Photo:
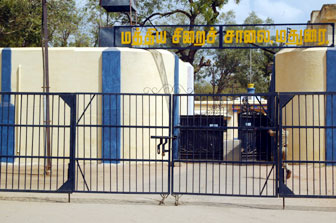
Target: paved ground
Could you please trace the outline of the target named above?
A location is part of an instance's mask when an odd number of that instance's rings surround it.
[[[189,196],[185,196],[181,198],[181,205],[176,207],[174,204],[174,200],[171,196],[166,202],[166,206],[158,206],[160,196],[137,195],[83,194],[76,194],[72,195],[71,203],[67,203],[67,195],[55,194],[0,193],[0,222],[5,223],[9,222],[13,223],[18,222],[32,223],[45,222],[49,223],[80,222],[144,222],[148,223],[177,222],[193,222],[197,223],[212,222],[282,222],[303,222],[307,223],[312,222],[316,223],[330,222],[334,222],[336,218],[336,199],[322,200],[324,199],[286,199],[286,210],[282,210],[282,199],[274,198],[257,199],[253,198],[217,197]]]
[[[276,198],[247,198],[208,196],[183,196],[180,200],[181,205],[176,208],[174,197],[169,197],[164,206],[159,206],[160,195],[87,194],[72,194],[71,203],[67,203],[67,194],[12,193],[0,192],[0,223],[15,222],[33,223],[96,222],[125,222],[168,223],[185,222],[201,223],[208,222],[279,222],[283,223],[296,222],[314,223],[335,222],[336,216],[336,199],[286,199],[286,210],[282,210],[282,199]],[[257,195],[271,168],[265,165],[255,166],[208,165],[188,165],[184,163],[174,168],[174,191],[189,192],[225,193],[227,187],[227,193]],[[104,165],[92,166],[92,176],[90,172],[90,167],[86,167],[86,177],[91,189],[96,189],[107,192],[124,189],[125,192],[137,191],[167,191],[167,165],[151,165],[145,164],[140,166],[118,165]],[[59,174],[45,177],[43,173],[43,168],[39,171],[36,167],[19,170],[19,168],[11,166],[11,168],[2,168],[0,180],[1,189],[21,188],[37,189],[39,185],[41,189],[57,189],[63,182],[66,172],[59,168]],[[335,176],[333,169],[327,168],[317,169],[310,166],[302,166],[299,173],[297,165],[291,179],[288,183],[289,188],[293,185],[296,192],[301,188],[303,195],[308,187],[308,194],[326,194],[331,195],[335,192],[334,180]],[[267,188],[269,194],[273,194],[274,174],[271,174]],[[85,190],[80,174],[77,180],[78,190]],[[110,182],[118,182],[115,184],[110,185]],[[302,183],[300,188],[298,182]]]

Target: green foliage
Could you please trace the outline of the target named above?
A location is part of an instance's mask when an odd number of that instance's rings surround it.
[[[186,49],[174,52],[184,61],[190,63],[194,66],[196,83],[195,87],[196,93],[212,93],[214,89],[216,93],[230,93],[245,92],[246,87],[249,82],[255,83],[257,92],[266,92],[269,84],[270,68],[273,59],[273,55],[259,49],[252,50],[251,68],[253,72],[250,76],[250,50],[235,50],[231,49],[223,50],[210,50]],[[99,27],[106,26],[130,24],[130,16],[126,13],[106,13],[99,5],[99,0],[82,0],[82,7],[77,7],[75,0],[48,0],[48,25],[50,46],[98,46],[98,35]],[[137,2],[138,13],[137,18],[137,24],[143,25],[168,24],[184,24],[188,25],[203,24],[207,25],[220,24],[235,24],[235,14],[231,11],[224,13],[222,9],[229,0],[144,0]],[[32,47],[41,46],[41,17],[42,11],[41,0],[0,0],[0,47]],[[253,12],[243,21],[247,23],[273,23],[269,18],[264,21]],[[133,14],[133,25],[135,19]],[[239,0],[234,1],[239,4]]]
[[[57,1],[49,1],[48,4],[48,23],[49,35],[53,46],[58,47],[65,47],[74,44],[75,41],[73,40],[79,33],[78,27],[81,21],[81,17],[78,15],[78,11],[75,4],[75,0]],[[73,38],[72,40],[69,38]]]
[[[82,9],[83,13],[83,18],[85,30],[82,31],[90,37],[90,46],[98,46],[99,36],[99,27],[103,27],[117,25],[129,25],[132,19],[132,24],[136,24],[136,20],[138,20],[138,24],[145,20],[149,16],[153,14],[154,12],[161,11],[163,6],[169,7],[171,1],[163,1],[168,4],[162,4],[162,1],[157,0],[153,0],[137,1],[137,8],[138,10],[137,19],[135,17],[134,12],[131,19],[129,13],[107,13],[103,8],[99,6],[99,1],[95,0],[84,0],[85,3]]]
[[[213,92],[213,87],[209,82],[205,81],[199,81],[201,82],[196,82],[194,88],[195,93],[198,94],[212,94]]]
[[[2,0],[0,3],[0,46],[4,47],[35,46],[40,46],[41,38],[41,1],[37,0]]]
[[[41,46],[41,32],[42,10],[42,5],[41,0],[0,0],[0,46],[5,47],[34,47]],[[83,19],[80,12],[76,7],[75,0],[48,0],[48,20],[49,42],[51,46],[65,46],[76,45],[80,46],[84,45],[88,45],[87,37],[82,33],[80,33],[79,27]]]
[[[199,80],[207,80],[216,86],[216,94],[225,93],[233,93],[246,92],[247,84],[251,82],[255,84],[256,92],[267,92],[270,81],[271,69],[273,61],[273,54],[259,49],[225,49],[223,50],[214,50],[208,52],[208,57],[212,57],[212,67],[207,67],[200,72],[197,78]],[[250,24],[274,23],[270,18],[264,21],[257,16],[254,12],[251,12],[249,16],[245,19],[244,23]],[[223,18],[233,24],[234,22],[234,14],[230,13],[229,16]]]

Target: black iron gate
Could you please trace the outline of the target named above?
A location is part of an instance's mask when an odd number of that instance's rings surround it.
[[[74,192],[117,193],[123,193],[170,194],[170,172],[169,168],[170,158],[170,137],[171,129],[170,125],[171,121],[171,95],[167,94],[89,94],[77,94],[77,121],[76,125],[77,129],[76,148],[76,186]]]
[[[118,94],[84,93],[65,94],[61,93],[2,93],[0,107],[0,191],[83,193],[136,193],[170,195],[198,195],[279,197],[312,197],[335,198],[336,129],[336,120],[334,116],[336,93],[295,93],[202,95],[180,94]],[[46,110],[47,101],[49,105],[49,119]]]
[[[280,157],[280,163],[279,168],[283,170],[280,171],[279,186],[279,195],[282,197],[300,197],[323,198],[336,198],[336,192],[335,182],[336,176],[336,118],[335,114],[336,104],[336,92],[303,92],[301,93],[279,93],[279,108],[280,110],[279,131],[283,136],[279,138],[285,151],[284,155]],[[291,177],[286,177],[286,172],[290,172]]]
[[[69,193],[74,190],[74,175],[75,143],[74,139],[76,134],[75,129],[76,99],[74,94],[65,94],[23,93],[1,93],[0,116],[0,191],[6,191],[29,192],[46,192]],[[48,117],[46,114],[46,103],[49,103],[50,112]]]
[[[176,138],[173,143],[172,194],[179,195],[185,194],[200,195],[252,196],[265,197],[277,197],[277,170],[276,144],[271,142],[271,137],[268,133],[269,129],[276,132],[276,113],[271,114],[267,113],[267,99],[271,98],[276,99],[276,94],[257,94],[253,95],[243,94],[209,95],[195,95],[182,94],[173,96],[174,111],[173,124],[173,134]],[[252,132],[254,136],[252,145],[250,137],[244,137]],[[187,150],[189,155],[184,155]],[[244,147],[249,144],[248,148]]]

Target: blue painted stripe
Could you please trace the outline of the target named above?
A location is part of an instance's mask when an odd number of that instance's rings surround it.
[[[326,62],[327,66],[327,72],[326,76],[327,84],[327,92],[336,92],[336,49],[334,48],[332,49],[328,49],[327,52]],[[332,128],[332,129],[328,128],[330,129],[326,129],[326,161],[336,161],[336,130]],[[335,126],[336,124],[336,95],[329,95],[328,97],[327,95],[326,108],[326,126]]]
[[[11,80],[12,58],[12,54],[11,49],[7,48],[2,50],[1,77],[1,92],[11,92]],[[14,127],[2,126],[0,128],[0,155],[7,156],[14,156],[14,144],[15,138],[14,131]],[[10,104],[10,95],[2,95],[2,100],[0,104],[0,124],[15,124],[15,109],[14,105]],[[9,162],[14,163],[14,157],[1,157],[0,162]]]
[[[7,48],[6,48],[2,50],[2,60],[1,85],[1,91],[4,92],[11,92],[11,75],[12,59],[11,61],[12,54],[11,49]]]
[[[175,56],[175,60],[174,77],[174,94],[179,94],[179,58],[176,54]],[[179,105],[179,98],[180,97],[176,96],[173,101],[173,115],[174,125],[175,127],[179,125],[180,124]],[[179,141],[178,143],[179,137],[177,137],[177,140],[173,140],[173,159],[178,159],[178,153]],[[180,132],[178,128],[174,128],[173,133],[174,136],[179,136],[179,135]]]
[[[119,50],[113,49],[109,49],[102,52],[102,93],[121,93],[121,54]],[[102,159],[120,159],[120,138],[121,134],[120,127],[104,127],[102,133],[103,142],[102,153]],[[103,113],[103,119],[102,121],[103,125],[114,125],[120,126],[120,95],[104,95],[102,99]],[[115,160],[106,160],[102,162],[109,163],[118,163],[121,161]]]

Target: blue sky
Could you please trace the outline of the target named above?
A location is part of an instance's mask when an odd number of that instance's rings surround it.
[[[241,0],[239,5],[234,3],[234,0],[229,0],[229,4],[225,5],[223,9],[224,11],[233,10],[236,15],[236,19],[237,23],[243,23],[244,20],[251,11],[255,11],[258,16],[262,19],[269,17],[273,19],[275,23],[305,23],[310,19],[310,15],[313,10],[320,10],[323,4],[336,4],[336,0]]]

